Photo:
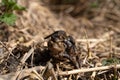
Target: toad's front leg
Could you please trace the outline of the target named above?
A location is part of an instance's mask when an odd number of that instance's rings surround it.
[[[76,68],[80,68],[78,63],[76,59],[76,56],[71,56],[65,52],[64,54],[62,53],[58,55],[61,56],[70,60],[70,61],[75,67]]]

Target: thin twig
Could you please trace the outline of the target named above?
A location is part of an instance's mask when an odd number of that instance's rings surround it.
[[[24,69],[24,70],[21,70],[16,72],[12,72],[8,74],[5,74],[5,75],[0,75],[0,79],[3,79],[3,80],[16,80],[16,79],[18,76],[19,75],[19,79],[29,75],[30,72],[31,73],[33,70],[36,70],[36,71],[41,71],[46,68],[41,66],[37,66],[37,67],[29,68],[29,69]],[[19,74],[20,74],[20,75]]]
[[[120,68],[120,64],[116,65],[114,65],[106,66],[98,67],[86,69],[77,69],[69,71],[60,72],[57,74],[65,76],[66,75],[76,74],[86,72],[96,71],[103,70],[107,70],[113,68],[111,67]]]
[[[34,50],[35,49],[31,48],[28,53],[25,54],[21,60],[21,61],[24,65],[25,62],[34,51]]]
[[[7,47],[1,40],[0,43],[6,50],[7,50],[9,54],[7,56],[6,61],[8,59],[11,54],[17,61],[19,61],[15,55],[14,57],[14,55]]]
[[[97,41],[102,42],[106,41],[106,39],[105,39],[76,39],[76,42],[88,42],[86,41],[91,42],[99,42]]]
[[[102,42],[109,40],[111,35],[113,35],[115,33],[112,31],[106,33],[100,38],[106,39]],[[90,46],[88,47],[92,48],[99,43],[100,43],[100,41],[96,41],[95,43],[90,44]]]
[[[35,70],[34,69],[31,73],[35,74],[38,78],[40,80],[44,80],[41,74],[40,74]]]

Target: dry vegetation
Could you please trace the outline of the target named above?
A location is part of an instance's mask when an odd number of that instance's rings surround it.
[[[62,0],[17,0],[17,3],[25,7],[27,9],[23,11],[14,11],[18,18],[14,26],[9,26],[3,23],[0,23],[0,80],[120,80],[120,24],[120,0]],[[49,51],[47,51],[48,47],[47,42],[49,40],[43,39],[52,33],[57,30],[64,30],[67,34],[72,36],[75,40],[77,49],[77,53],[78,59],[75,61],[79,63],[80,68],[76,69],[69,59],[65,61],[59,61],[55,62],[56,60],[49,55]],[[74,1],[70,3],[69,1]]]

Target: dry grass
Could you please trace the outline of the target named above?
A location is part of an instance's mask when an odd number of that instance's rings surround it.
[[[120,2],[119,0],[104,0],[106,1],[99,0],[95,0],[97,4],[96,3],[96,7],[92,7],[94,2],[85,0],[82,3],[82,0],[75,6],[74,4],[66,4],[62,3],[58,5],[50,4],[49,1],[51,0],[45,0],[49,2],[45,2],[34,0],[26,1],[28,0],[18,0],[18,3],[26,7],[26,11],[20,12],[14,12],[18,15],[18,20],[16,22],[16,26],[13,27],[1,25],[2,26],[0,32],[0,71],[1,75],[0,76],[0,80],[26,80],[24,79],[31,80],[36,80],[34,79],[41,80],[77,80],[119,80],[120,78],[120,64],[119,66],[120,58],[120,4],[119,6]],[[48,53],[46,50],[47,44],[47,40],[43,40],[45,39],[43,38],[57,30],[64,30],[68,33],[67,34],[71,35],[75,38],[78,52],[78,57],[80,58],[76,61],[78,61],[80,65],[80,69],[75,69],[72,64],[71,66],[69,59],[68,61],[58,62],[57,64],[53,62],[51,58],[46,54]],[[85,5],[80,5],[80,4],[84,4]]]

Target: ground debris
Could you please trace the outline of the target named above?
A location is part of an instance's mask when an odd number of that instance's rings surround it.
[[[5,24],[0,23],[0,79],[7,80],[30,80],[28,79],[35,80],[119,80],[120,78],[120,48],[120,9],[119,11],[120,5],[120,0],[104,0],[106,1],[98,0],[74,0],[74,2],[64,2],[65,0],[59,1],[55,0],[17,0],[18,4],[25,6],[26,10],[21,12],[14,12],[18,17],[15,26],[9,26]],[[67,1],[73,1],[71,0],[66,0]],[[54,1],[53,3],[50,1]]]

